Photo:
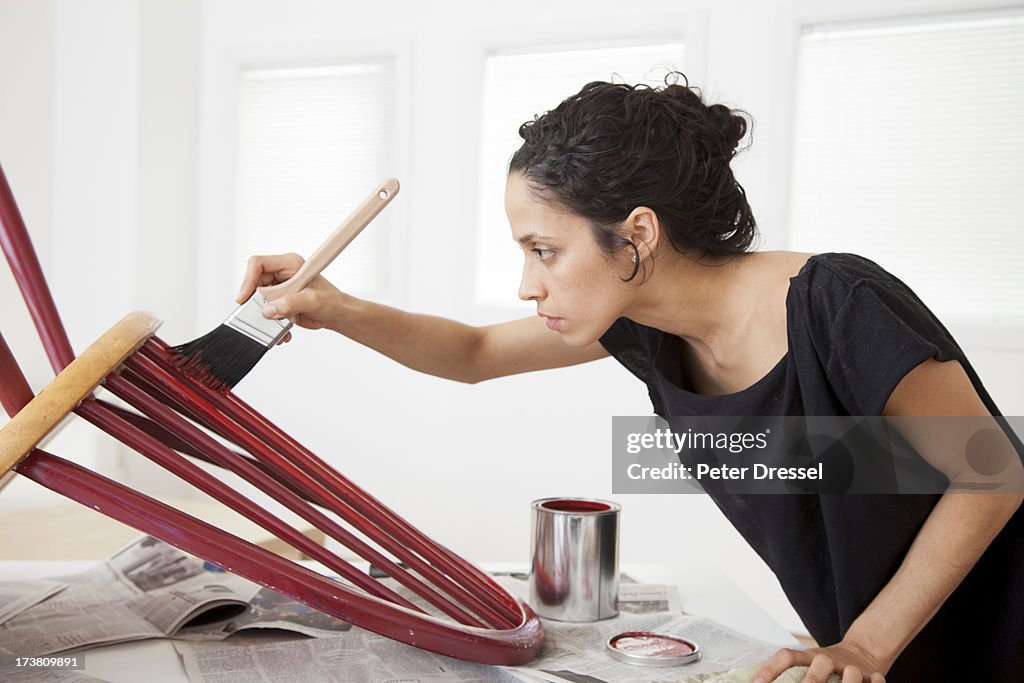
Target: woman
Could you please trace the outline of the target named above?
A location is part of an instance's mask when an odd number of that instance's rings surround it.
[[[524,143],[511,159],[504,202],[514,238],[526,255],[519,297],[537,303],[537,317],[477,328],[435,317],[409,313],[347,296],[321,278],[303,292],[276,300],[263,311],[267,317],[288,317],[304,328],[331,328],[416,370],[464,382],[576,364],[612,355],[647,384],[656,413],[667,415],[998,415],[998,410],[950,334],[906,286],[872,262],[849,254],[749,253],[755,233],[754,217],[729,165],[748,127],[745,119],[721,104],[707,106],[692,88],[674,83],[659,89],[595,82],[520,129]],[[769,682],[791,665],[810,665],[804,681],[819,682],[835,671],[845,681],[1024,680],[1024,520],[1020,495],[845,495],[713,496],[720,508],[771,567],[821,648],[779,651],[754,678]],[[302,263],[298,256],[252,257],[238,299],[244,302],[256,287],[288,279]],[[923,437],[913,444],[927,461],[955,481],[961,470],[957,458]]]

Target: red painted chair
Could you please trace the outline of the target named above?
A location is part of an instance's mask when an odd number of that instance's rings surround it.
[[[35,397],[5,340],[0,335],[0,401],[12,420],[0,430],[0,477],[11,469],[69,498],[237,574],[360,627],[432,652],[487,664],[518,665],[532,660],[540,650],[544,631],[534,612],[473,565],[429,538],[299,444],[231,392],[214,391],[180,374],[172,362],[170,348],[154,335],[160,321],[146,313],[130,313],[81,354],[75,357],[6,179],[0,167],[0,241],[57,377]],[[128,446],[242,514],[339,575],[333,579],[284,558],[101,475],[35,447],[46,434],[72,411]],[[380,569],[405,589],[405,596],[317,544],[194,463],[190,458],[210,462],[232,471]],[[93,395],[100,384],[135,410],[127,410]]]

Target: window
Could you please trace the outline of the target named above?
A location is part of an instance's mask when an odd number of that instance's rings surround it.
[[[1024,191],[1024,34],[1024,14],[965,15],[881,24],[811,27],[803,33],[800,43],[796,104],[794,170],[791,203],[791,247],[808,251],[849,250],[873,258],[905,280],[937,314],[969,322],[1024,324]]]
[[[495,52],[486,57],[480,166],[480,198],[477,245],[476,300],[478,304],[517,305],[517,293],[523,261],[519,246],[512,241],[504,208],[504,190],[508,161],[522,141],[517,132],[521,124],[537,115],[554,108],[564,98],[576,92],[587,82],[598,80],[632,83],[662,84],[668,71],[682,70],[685,54],[682,42],[661,41],[638,45]]]
[[[329,66],[242,69],[239,84],[236,210],[236,244],[239,268],[236,281],[240,281],[246,258],[252,254],[296,252],[306,257],[355,209],[380,181],[392,174],[393,68],[388,60]],[[355,294],[381,295],[388,281],[384,254],[389,217],[386,209],[346,250],[326,272],[336,285]]]

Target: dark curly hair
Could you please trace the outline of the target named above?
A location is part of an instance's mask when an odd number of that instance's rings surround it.
[[[597,243],[610,255],[634,245],[613,229],[637,206],[647,206],[655,212],[675,250],[700,256],[727,256],[747,252],[756,234],[756,223],[742,186],[736,180],[729,165],[748,129],[747,113],[718,104],[705,105],[698,88],[691,88],[682,73],[675,72],[666,77],[664,86],[629,85],[597,81],[589,83],[550,111],[523,124],[518,131],[524,142],[511,158],[509,172],[523,172],[534,192],[589,220]]]

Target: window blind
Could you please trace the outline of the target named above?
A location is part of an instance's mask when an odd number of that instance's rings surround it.
[[[907,282],[936,314],[967,322],[1024,323],[1024,131],[1024,12],[959,15],[885,23],[808,27],[800,39],[796,96],[790,239],[792,248],[808,251],[851,251],[872,258]]]
[[[558,49],[540,49],[493,52],[486,58],[480,156],[480,181],[475,293],[477,304],[529,306],[516,299],[524,257],[519,246],[513,242],[504,209],[504,189],[509,159],[523,142],[517,133],[521,124],[553,108],[588,82],[598,80],[631,83],[663,84],[667,72],[684,67],[685,50],[682,42],[653,41],[646,44],[577,46]]]
[[[296,252],[306,257],[355,209],[380,181],[394,173],[390,167],[393,124],[393,68],[390,61],[369,61],[351,64],[304,67],[242,69],[239,76],[236,211],[236,263],[239,282],[249,255]],[[384,251],[390,218],[385,210],[324,273],[341,289],[363,295],[380,295],[388,282]]]

